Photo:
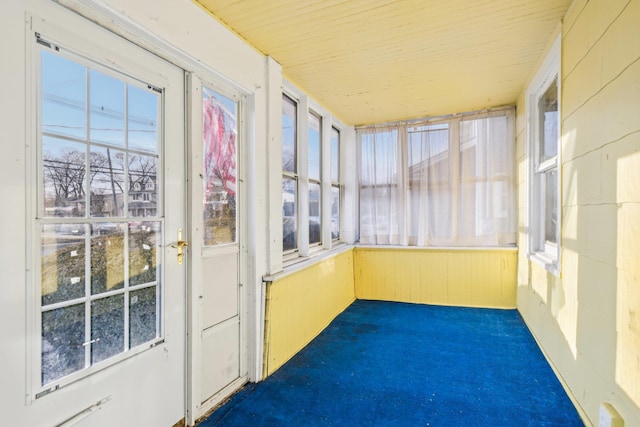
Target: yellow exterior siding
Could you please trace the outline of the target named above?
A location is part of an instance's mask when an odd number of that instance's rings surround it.
[[[526,217],[526,103],[523,95],[518,102],[517,136],[518,188],[521,195],[519,205],[520,253],[518,263],[518,309],[573,396],[593,424],[597,426],[600,405],[607,401],[622,415],[625,425],[640,425],[640,243],[640,6],[639,0],[575,0],[563,22],[562,30],[561,165],[562,170],[561,276],[556,278],[528,260],[524,244],[527,230]]]
[[[459,306],[505,308],[514,308],[516,304],[516,281],[517,251],[513,249],[468,250],[462,249],[357,248],[355,254],[355,292],[358,299],[382,300],[415,303]]]
[[[264,376],[270,375],[317,336],[331,321],[355,300],[353,281],[353,248],[275,280],[267,283],[267,296],[265,320],[265,333]]]

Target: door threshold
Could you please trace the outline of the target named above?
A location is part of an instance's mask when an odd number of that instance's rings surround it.
[[[245,375],[238,378],[230,383],[215,394],[202,403],[198,409],[195,417],[196,421],[195,426],[196,426],[203,421],[237,391],[248,382],[248,376]]]

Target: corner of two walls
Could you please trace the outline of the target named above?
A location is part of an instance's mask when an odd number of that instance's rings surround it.
[[[263,371],[264,378],[272,374],[311,341],[356,299],[365,299],[428,304],[501,308],[514,308],[516,303],[516,279],[517,249],[468,250],[462,249],[368,248],[350,247],[318,262],[277,278],[267,284],[265,323],[265,345]]]
[[[353,249],[349,248],[327,258],[267,283],[266,294],[265,335],[263,373],[264,378],[272,374],[325,329],[335,317],[345,310],[355,299],[353,284]]]
[[[517,254],[516,248],[496,249],[435,249],[413,248],[374,248],[364,247],[356,249],[355,262],[355,286],[356,298],[439,305],[494,308],[516,308],[516,276]]]
[[[606,401],[620,413],[626,425],[640,425],[640,261],[640,123],[640,0],[575,0],[564,19],[562,27],[561,162],[561,198],[562,202],[561,231],[561,278],[551,275],[528,259],[526,250],[521,250],[518,261],[518,309],[578,405],[592,424],[598,425],[600,405]],[[516,133],[519,201],[519,240],[522,245],[526,236],[526,116],[524,93],[518,101]]]

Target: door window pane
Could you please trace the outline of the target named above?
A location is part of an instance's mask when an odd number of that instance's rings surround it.
[[[203,197],[204,242],[205,246],[237,242],[236,229],[237,224],[236,207],[237,134],[237,125],[238,103],[214,91],[205,87],[203,91]]]
[[[160,222],[145,222],[141,223],[129,223],[129,282],[131,286],[140,285],[157,281],[159,265],[157,249],[161,241],[160,226]]]
[[[85,364],[85,327],[85,304],[79,304],[71,306],[42,312],[42,356],[41,360],[42,366],[42,384],[46,384],[84,368]]]
[[[125,128],[125,83],[119,80],[94,70],[90,70],[89,74],[90,114],[90,138],[92,141],[101,142],[123,147],[125,142],[124,134]]]
[[[158,158],[154,156],[149,156],[130,153],[128,165],[128,184],[129,198],[128,202],[129,214],[132,217],[152,217],[157,215],[157,207],[158,191],[157,180]]]
[[[152,286],[131,292],[129,300],[129,339],[131,348],[149,341],[155,338],[160,334],[157,325],[158,311],[156,286]]]
[[[85,184],[86,162],[86,145],[67,141],[55,138],[43,137],[42,146],[42,169],[43,178],[42,195],[45,217],[82,217],[85,213]]]
[[[41,300],[43,305],[54,304],[83,297],[85,293],[85,224],[46,224],[41,227]]]
[[[128,110],[128,147],[130,148],[143,150],[154,154],[158,154],[159,140],[158,128],[159,106],[159,94],[151,91],[142,89],[132,85],[127,85],[128,100],[127,104]]]
[[[296,179],[283,178],[282,187],[282,191],[283,199],[282,203],[283,213],[283,251],[289,251],[297,248],[297,203],[296,199],[297,187]]]
[[[92,147],[89,156],[89,183],[91,203],[91,217],[121,217],[124,213],[124,166],[125,152],[123,151],[101,147]]]
[[[97,363],[124,351],[124,295],[116,295],[109,297],[103,298],[92,301],[91,306],[91,359],[92,363]]]
[[[62,57],[42,50],[41,60],[42,64],[42,130],[48,133],[84,139],[87,135],[86,122],[86,68]]]
[[[118,223],[92,223],[91,248],[91,294],[97,294],[123,288],[125,276],[124,246],[125,232],[126,224]]]

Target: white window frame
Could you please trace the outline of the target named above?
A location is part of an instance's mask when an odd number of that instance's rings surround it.
[[[301,161],[300,157],[301,115],[300,111],[301,107],[299,99],[294,95],[287,91],[283,91],[282,100],[286,97],[290,99],[295,105],[295,122],[296,128],[294,138],[294,146],[295,152],[294,156],[295,168],[293,172],[284,170],[284,165],[281,166],[282,174],[282,180],[289,179],[295,181],[296,189],[294,197],[296,213],[296,247],[292,249],[283,250],[283,257],[285,260],[294,259],[299,256],[300,248],[301,221],[300,217],[301,213],[301,185],[300,172],[304,170],[300,166]],[[283,233],[284,231],[284,213],[282,209],[281,210],[283,217]]]
[[[526,91],[527,127],[527,200],[528,204],[526,208],[527,222],[527,249],[529,259],[541,266],[556,276],[560,276],[561,232],[562,215],[561,206],[561,70],[561,39],[558,35]],[[538,162],[540,145],[539,118],[539,100],[554,82],[557,84],[558,98],[557,151],[556,156],[541,163]],[[555,229],[555,242],[545,241],[545,208],[546,194],[544,188],[544,174],[555,169],[557,178],[556,199],[557,222]]]
[[[335,238],[331,230],[331,241],[335,243],[341,241],[342,217],[342,211],[343,199],[342,201],[343,189],[342,179],[343,175],[341,169],[343,161],[341,156],[342,138],[341,131],[334,124],[330,128],[330,133],[329,137],[331,150],[333,150],[333,137],[334,131],[337,135],[338,149],[337,181],[333,181],[333,152],[331,152],[329,164],[330,175],[329,179],[331,187],[329,191],[329,197],[332,198],[332,192],[334,188],[338,190],[338,232]],[[332,220],[332,212],[331,199],[329,205],[331,211],[329,215],[329,220]],[[333,224],[330,225],[333,229]]]
[[[326,178],[323,169],[323,160],[322,155],[324,151],[324,134],[323,127],[324,117],[320,114],[310,108],[307,115],[307,124],[311,121],[311,116],[318,120],[319,130],[319,179],[311,178],[309,172],[310,166],[308,161],[309,159],[309,134],[310,126],[307,125],[307,136],[306,142],[307,148],[307,193],[310,198],[310,185],[313,184],[320,186],[320,196],[318,209],[320,225],[320,242],[309,242],[309,250],[312,251],[317,247],[321,247],[323,244],[323,236],[322,229],[324,225],[324,216],[322,212],[322,205],[324,197],[323,182]],[[310,212],[308,211],[309,215],[308,216],[307,226],[305,229],[308,236],[310,236],[311,229]],[[310,207],[310,199],[307,201],[309,210]]]
[[[295,177],[297,184],[297,249],[283,252],[283,261],[284,267],[312,257],[342,243],[340,238],[336,239],[331,239],[331,190],[334,183],[331,182],[331,139],[332,129],[336,129],[341,136],[345,126],[326,110],[293,85],[285,81],[283,85],[282,95],[288,97],[296,103],[296,116],[297,124],[296,151],[297,173]],[[321,173],[320,181],[309,178],[308,131],[309,115],[315,115],[320,121],[320,163]],[[310,245],[309,240],[309,183],[319,183],[321,188],[320,202],[321,242]],[[340,196],[340,218],[343,218],[343,192],[341,187]],[[342,162],[342,153],[339,153],[340,164]],[[282,177],[290,177],[283,172]]]

